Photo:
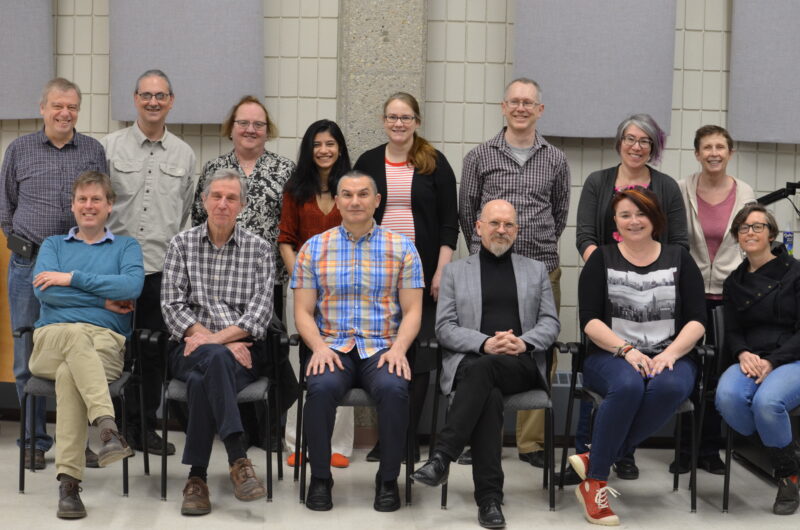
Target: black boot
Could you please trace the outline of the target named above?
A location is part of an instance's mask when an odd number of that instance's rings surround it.
[[[782,448],[768,448],[776,477],[779,481],[777,494],[773,507],[773,513],[780,515],[790,515],[795,513],[800,505],[800,493],[798,487],[798,461],[794,444],[790,444]]]

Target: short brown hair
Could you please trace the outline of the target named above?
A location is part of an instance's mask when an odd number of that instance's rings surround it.
[[[80,174],[73,183],[71,194],[72,200],[74,200],[78,189],[87,186],[95,184],[99,185],[103,190],[109,203],[113,204],[116,199],[116,195],[113,189],[109,176],[101,172],[90,170],[92,171],[86,171]]]
[[[230,139],[231,137],[237,109],[244,104],[251,103],[255,104],[261,107],[265,114],[267,140],[277,137],[278,133],[277,126],[270,118],[269,113],[263,103],[257,98],[251,95],[245,95],[233,106],[229,114],[223,122],[221,126],[221,135]]]
[[[704,137],[716,134],[723,136],[726,140],[729,151],[733,151],[734,147],[734,142],[729,132],[723,127],[715,125],[705,125],[697,129],[694,140],[694,146],[695,152],[699,152],[700,142]]]
[[[740,226],[745,223],[750,214],[756,212],[761,212],[766,216],[769,230],[769,237],[771,241],[778,237],[778,227],[777,222],[772,213],[767,210],[763,205],[753,202],[745,205],[735,216],[731,224],[730,233],[738,242],[738,231]]]
[[[665,215],[659,204],[657,196],[651,190],[638,186],[624,189],[616,193],[612,200],[611,207],[616,217],[616,208],[619,202],[624,199],[628,199],[636,205],[639,209],[649,220],[653,226],[652,238],[657,239],[664,231],[667,223]]]
[[[82,99],[82,94],[80,89],[77,84],[62,77],[56,77],[47,82],[42,91],[40,101],[40,106],[43,107],[47,102],[49,94],[52,90],[57,90],[61,92],[67,92],[73,90],[76,92],[79,100],[78,106],[80,106]]]

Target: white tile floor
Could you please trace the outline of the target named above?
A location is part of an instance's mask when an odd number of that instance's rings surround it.
[[[87,471],[83,485],[82,498],[90,515],[79,522],[61,521],[55,517],[58,485],[56,481],[52,450],[47,454],[48,469],[33,474],[27,472],[25,495],[17,493],[18,453],[14,442],[19,424],[0,421],[0,476],[5,477],[0,483],[0,529],[55,528],[70,525],[83,528],[220,528],[229,527],[321,529],[418,529],[478,528],[472,492],[471,468],[454,464],[451,468],[448,510],[439,508],[439,489],[414,485],[414,504],[389,515],[372,510],[374,476],[377,464],[365,462],[366,450],[356,450],[351,467],[334,471],[334,509],[329,512],[312,512],[297,502],[298,487],[292,480],[289,467],[282,482],[275,481],[274,502],[241,503],[233,498],[222,443],[216,442],[209,479],[213,512],[205,517],[186,518],[180,515],[181,492],[188,470],[176,456],[169,457],[168,501],[162,502],[159,497],[160,457],[151,458],[152,476],[143,476],[141,454],[131,459],[131,493],[127,499],[121,496],[121,466]],[[730,514],[720,514],[722,479],[699,470],[698,512],[691,515],[689,508],[688,475],[684,475],[679,492],[671,491],[671,477],[665,469],[672,457],[667,450],[640,450],[636,453],[642,476],[636,481],[611,480],[611,485],[623,494],[611,502],[624,527],[656,529],[790,529],[800,528],[800,513],[785,518],[772,515],[771,508],[775,493],[774,487],[734,462]],[[509,528],[593,528],[583,519],[571,486],[556,494],[556,512],[548,512],[546,490],[541,489],[541,472],[517,460],[515,448],[505,448],[503,462],[506,475],[504,511]],[[260,477],[264,476],[264,452],[252,448],[250,453]],[[184,441],[181,433],[171,433],[170,439],[181,449]]]

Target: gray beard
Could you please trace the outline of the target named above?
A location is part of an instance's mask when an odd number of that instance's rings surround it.
[[[511,242],[499,242],[491,241],[489,245],[488,249],[491,253],[497,257],[500,257],[510,249],[513,243]]]

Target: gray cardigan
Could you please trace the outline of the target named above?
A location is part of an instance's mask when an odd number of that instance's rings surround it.
[[[576,246],[581,256],[589,245],[599,246],[614,242],[610,233],[606,233],[605,220],[607,209],[614,195],[614,185],[619,165],[591,173],[584,183],[577,211]],[[678,185],[673,178],[648,166],[650,170],[651,178],[650,188],[658,198],[660,206],[667,218],[667,228],[658,238],[660,242],[680,245],[689,250],[689,245],[685,205]]]

